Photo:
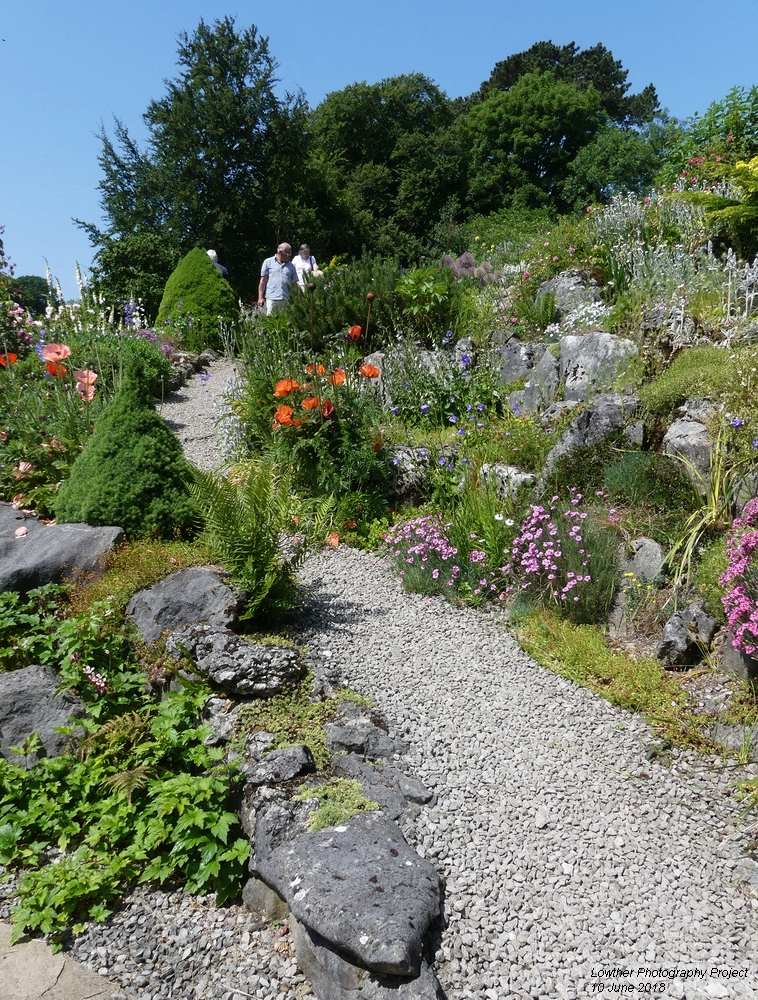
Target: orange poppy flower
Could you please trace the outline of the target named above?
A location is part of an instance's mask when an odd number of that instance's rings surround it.
[[[18,359],[16,354],[11,352],[6,353],[8,354],[0,354],[0,365],[4,367],[7,366],[7,362],[13,365]]]
[[[380,374],[380,370],[376,366],[367,363],[362,365],[359,369],[361,374],[368,378],[377,378]]]
[[[71,355],[71,348],[64,344],[51,343],[45,346],[42,352],[42,356],[46,361],[53,362],[59,362]]]
[[[327,419],[331,417],[334,413],[335,409],[332,401],[327,399],[323,404],[321,410],[323,417]]]
[[[323,375],[325,372],[325,367],[319,363],[315,365],[309,364],[306,368],[306,372],[310,374],[315,371],[320,375]]]
[[[319,407],[321,402],[319,398],[315,396],[311,396],[303,399],[302,404],[303,408],[310,410],[315,409]]]
[[[65,376],[67,372],[67,367],[56,362],[48,362],[46,365],[46,369],[48,373],[56,377],[61,377]]]
[[[298,383],[291,379],[287,378],[278,381],[275,386],[274,393],[274,397],[284,397],[288,395],[293,391],[299,388]]]
[[[340,368],[336,368],[333,374],[327,377],[327,379],[332,385],[337,386],[343,384],[346,380],[346,375],[344,369]]]
[[[292,415],[293,411],[291,407],[284,405],[279,405],[274,414],[274,426],[286,426],[292,424]]]
[[[328,545],[336,548],[339,545],[340,537],[338,532],[332,532],[327,535],[326,542]]]
[[[362,330],[359,325],[354,325],[349,328],[348,332],[348,336],[351,341],[355,342],[360,338]]]

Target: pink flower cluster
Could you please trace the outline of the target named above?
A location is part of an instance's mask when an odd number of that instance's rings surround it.
[[[558,496],[552,497],[549,508],[539,505],[532,505],[531,512],[522,524],[511,548],[511,560],[500,569],[503,575],[511,580],[506,589],[507,594],[516,588],[524,590],[533,586],[558,603],[567,601],[572,590],[582,583],[591,581],[591,574],[565,569],[568,554],[564,552],[567,543],[573,546],[581,559],[581,567],[586,569],[589,557],[582,545],[581,523],[588,514],[576,509],[582,500],[582,495],[574,486],[571,490],[571,508],[556,515]],[[573,601],[579,601],[578,595],[573,594]]]
[[[83,674],[88,681],[97,692],[102,694],[107,690],[108,684],[107,678],[102,674],[96,671],[91,666],[87,665],[82,668]]]
[[[441,567],[437,565],[439,561],[446,564],[458,554],[458,550],[451,545],[445,533],[445,527],[439,515],[428,515],[401,522],[385,536],[385,545],[393,556],[402,558],[408,564],[428,568],[427,564],[430,560],[434,568],[431,574],[433,579],[438,579]],[[459,566],[453,564],[449,571],[448,586],[453,586],[460,571]]]
[[[733,647],[751,656],[758,648],[758,566],[752,556],[758,547],[758,528],[754,527],[758,518],[758,496],[747,503],[741,516],[733,521],[735,532],[727,543],[728,568],[719,579],[719,583],[723,588],[731,587],[722,599],[731,631]]]

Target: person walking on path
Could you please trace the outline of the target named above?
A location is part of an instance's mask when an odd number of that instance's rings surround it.
[[[310,247],[306,244],[302,244],[297,255],[293,258],[293,264],[297,272],[298,278],[298,283],[302,290],[305,291],[306,279],[306,275],[311,274],[316,277],[320,277],[324,273],[319,270],[315,257],[311,254]]]
[[[214,265],[219,269],[222,274],[224,278],[228,278],[228,269],[223,265],[219,262],[217,252],[212,249],[208,249],[207,254],[211,260]]]
[[[298,277],[297,272],[290,260],[292,252],[289,243],[281,243],[278,248],[276,254],[263,262],[259,287],[258,306],[266,308],[266,315],[270,315],[275,311],[283,307],[288,301],[290,285],[297,285]]]

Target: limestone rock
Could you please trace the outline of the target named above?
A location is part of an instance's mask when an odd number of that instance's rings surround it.
[[[289,781],[295,778],[316,771],[314,760],[309,747],[303,744],[272,751],[264,756],[252,769],[246,772],[246,786],[251,786],[267,784],[277,784]]]
[[[564,389],[564,399],[569,400],[585,401],[598,393],[612,390],[615,383],[638,355],[638,349],[633,341],[606,332],[594,332],[581,335],[571,335],[563,337],[560,342],[560,368]]]
[[[620,553],[620,566],[622,574],[632,573],[637,580],[651,582],[661,573],[665,555],[663,547],[652,539],[641,537],[630,542],[628,551],[622,545]]]
[[[43,525],[35,518],[16,510],[8,503],[0,503],[0,591],[17,591],[23,593],[50,582],[59,582],[67,577],[76,578],[98,572],[102,568],[107,554],[125,537],[121,527],[94,527],[84,524]],[[17,537],[16,530],[26,528],[26,534]]]
[[[30,665],[21,669],[0,674],[0,754],[7,759],[22,766],[34,766],[40,755],[32,754],[28,758],[13,756],[9,747],[21,745],[27,736],[36,732],[42,742],[46,756],[56,756],[63,752],[68,739],[54,730],[84,715],[84,704],[70,692],[55,695],[62,678],[50,667],[41,665]]]
[[[696,607],[674,613],[664,627],[662,637],[655,653],[665,666],[683,666],[695,664],[702,658],[703,650],[707,649],[719,626],[718,621]]]
[[[582,447],[590,447],[600,443],[617,431],[622,429],[626,423],[639,410],[640,400],[635,396],[624,396],[617,394],[598,394],[592,401],[575,419],[548,455],[543,474],[543,478],[550,474],[558,459]]]
[[[409,978],[374,974],[353,963],[320,935],[291,917],[290,923],[298,964],[312,985],[319,1000],[441,1000],[443,995],[436,977],[426,961],[422,960],[418,977]]]
[[[179,661],[186,651],[193,660],[197,670],[213,683],[233,695],[248,696],[267,696],[279,693],[285,686],[299,679],[304,671],[297,650],[283,646],[258,646],[223,628],[201,624],[187,626],[171,634],[166,644],[166,650]]]
[[[532,486],[537,478],[531,473],[527,473],[515,466],[495,464],[491,465],[486,463],[480,467],[479,474],[481,481],[493,486],[499,497],[514,497],[522,487]]]
[[[529,379],[523,391],[523,398],[522,409],[528,412],[534,412],[550,404],[555,400],[560,380],[560,365],[559,360],[550,349],[544,349],[538,361],[529,374]]]
[[[579,269],[568,269],[555,277],[541,284],[538,291],[538,295],[544,295],[551,292],[555,297],[556,320],[559,321],[580,307],[599,300],[601,296],[597,281]]]
[[[127,604],[127,612],[138,629],[144,641],[148,644],[158,638],[164,630],[201,622],[216,626],[228,626],[235,620],[238,608],[238,598],[218,573],[209,567],[195,567],[176,571],[150,587],[136,592]]]
[[[398,827],[381,812],[363,812],[344,824],[313,833],[309,832],[281,844],[268,855],[256,858],[257,873],[287,901],[294,916],[340,951],[349,954],[375,972],[403,976],[417,976],[420,970],[422,940],[431,921],[440,913],[440,882],[436,870],[409,847]]]
[[[670,456],[683,458],[685,471],[693,483],[701,492],[705,492],[705,486],[709,481],[712,442],[707,427],[700,421],[685,417],[673,421],[663,439],[663,453]]]

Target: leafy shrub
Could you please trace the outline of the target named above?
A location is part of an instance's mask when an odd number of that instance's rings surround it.
[[[61,522],[84,522],[94,525],[120,525],[131,538],[152,535],[167,538],[179,532],[189,532],[193,525],[194,511],[185,486],[191,477],[191,468],[183,456],[181,445],[149,402],[149,388],[145,383],[141,367],[131,359],[113,402],[98,421],[93,434],[74,464],[69,479],[61,485],[55,504],[56,517]]]
[[[180,334],[183,347],[191,351],[200,352],[207,347],[218,349],[222,347],[219,323],[224,323],[234,327],[239,321],[239,307],[232,288],[204,251],[196,247],[181,260],[167,281],[158,314],[157,327],[171,327]]]
[[[465,322],[468,312],[468,302],[474,295],[470,279],[457,279],[450,268],[429,265],[406,271],[398,281],[395,290],[399,300],[402,330],[406,337],[420,341],[428,346],[439,345],[447,330],[456,338],[463,336],[467,331]]]
[[[27,930],[49,933],[57,950],[65,930],[81,931],[86,920],[102,921],[110,914],[106,905],[135,881],[183,882],[190,891],[216,891],[219,903],[237,895],[250,847],[240,836],[237,817],[230,809],[233,774],[219,762],[223,752],[203,746],[208,728],[195,725],[206,692],[185,691],[168,693],[165,701],[117,716],[98,728],[83,720],[88,733],[71,755],[41,760],[30,772],[0,759],[0,864],[27,868],[18,888],[19,902],[12,912],[14,940]],[[71,853],[58,864],[47,864],[45,856],[50,846]]]
[[[386,260],[365,252],[360,259],[349,263],[340,263],[324,268],[324,277],[314,279],[315,290],[306,289],[305,294],[292,293],[287,311],[287,320],[295,330],[306,334],[311,350],[322,351],[337,332],[358,324],[364,328],[364,353],[369,353],[391,338],[394,333],[394,319],[397,313],[398,303],[395,289],[401,272],[397,260]],[[370,318],[367,296],[370,292],[375,296],[370,306]],[[368,316],[368,330],[365,329]]]
[[[293,606],[296,598],[295,571],[313,544],[322,543],[333,514],[334,502],[332,497],[310,502],[301,501],[293,491],[289,472],[279,472],[269,460],[261,462],[250,462],[238,467],[228,477],[220,478],[213,473],[196,470],[190,490],[205,524],[207,543],[245,590],[247,606],[243,617],[249,618],[266,609],[284,610]]]

